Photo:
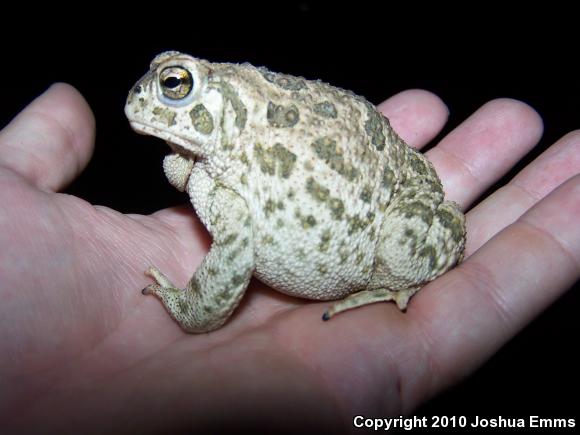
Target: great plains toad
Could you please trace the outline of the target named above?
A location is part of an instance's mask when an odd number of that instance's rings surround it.
[[[315,300],[338,300],[323,315],[324,321],[344,310],[379,301],[394,300],[400,309],[405,309],[410,298],[423,285],[451,268],[462,258],[466,236],[464,216],[453,202],[445,201],[441,183],[430,161],[406,145],[390,126],[389,121],[364,98],[322,82],[276,73],[247,64],[213,63],[176,52],[163,52],[152,61],[149,72],[135,84],[128,96],[125,111],[133,130],[165,139],[173,151],[164,159],[164,171],[172,186],[188,193],[198,215],[213,237],[212,247],[184,290],[178,289],[154,266],[146,272],[157,282],[143,290],[160,298],[171,315],[186,332],[208,332],[223,325],[239,303],[253,275],[282,293]]]

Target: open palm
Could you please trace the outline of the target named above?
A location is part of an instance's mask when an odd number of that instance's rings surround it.
[[[507,184],[467,213],[468,231],[466,261],[425,287],[411,302],[406,313],[400,313],[394,304],[382,303],[346,312],[325,323],[320,320],[327,305],[286,297],[253,280],[240,308],[223,328],[209,334],[187,335],[179,329],[156,298],[143,296],[139,290],[151,282],[142,272],[153,263],[182,287],[208,250],[210,240],[189,206],[162,210],[150,216],[126,215],[58,192],[80,172],[91,157],[95,123],[85,100],[71,87],[60,83],[38,98],[0,133],[0,428],[18,432],[82,428],[84,432],[174,432],[179,430],[254,427],[312,428],[347,431],[355,414],[396,415],[409,412],[443,388],[469,374],[536,315],[573,284],[580,274],[580,228],[575,221],[580,213],[580,133],[572,133],[561,139]],[[449,199],[457,201],[464,210],[536,144],[542,134],[542,121],[531,108],[514,100],[495,100],[485,105],[427,153],[441,177]],[[439,133],[447,118],[447,109],[437,97],[425,91],[405,91],[379,106],[401,136],[418,149]]]

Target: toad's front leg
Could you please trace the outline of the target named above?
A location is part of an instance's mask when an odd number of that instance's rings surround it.
[[[184,290],[175,288],[167,278],[155,268],[150,268],[147,274],[156,280],[157,284],[150,285],[143,290],[144,294],[154,294],[161,299],[169,313],[185,331],[192,333],[207,332],[218,328],[224,324],[239,303],[248,285],[254,269],[254,247],[250,215],[245,201],[233,191],[223,187],[214,187],[207,198],[210,204],[208,216],[210,223],[207,228],[213,236],[212,247]]]

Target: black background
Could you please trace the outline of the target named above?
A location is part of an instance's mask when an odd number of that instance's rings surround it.
[[[2,31],[2,47],[0,124],[4,125],[33,98],[55,81],[71,82],[86,97],[97,119],[97,136],[94,157],[85,171],[66,191],[94,203],[133,213],[147,213],[188,200],[166,182],[160,164],[167,150],[164,142],[132,133],[122,111],[128,90],[145,71],[154,55],[171,48],[213,61],[248,62],[282,72],[323,80],[361,94],[376,104],[396,93],[409,88],[425,88],[441,96],[452,112],[441,138],[485,102],[501,96],[524,100],[542,115],[546,129],[540,144],[499,185],[504,183],[554,141],[580,125],[580,78],[578,62],[578,39],[570,10],[549,11],[528,6],[508,13],[502,5],[480,5],[471,9],[458,6],[448,12],[413,4],[409,11],[393,10],[391,3],[342,6],[311,2],[285,2],[272,5],[237,6],[221,3],[215,6],[168,2],[130,6],[121,16],[118,6],[98,9],[90,5],[44,10],[35,8],[3,17],[12,23]],[[417,410],[418,415],[449,415],[575,417],[580,425],[578,409],[578,285],[505,346],[471,377]]]

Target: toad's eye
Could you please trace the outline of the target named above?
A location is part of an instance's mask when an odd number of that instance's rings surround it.
[[[187,69],[177,66],[169,66],[160,72],[159,79],[163,95],[169,99],[174,100],[180,100],[189,95],[193,87],[193,79],[191,74]]]

